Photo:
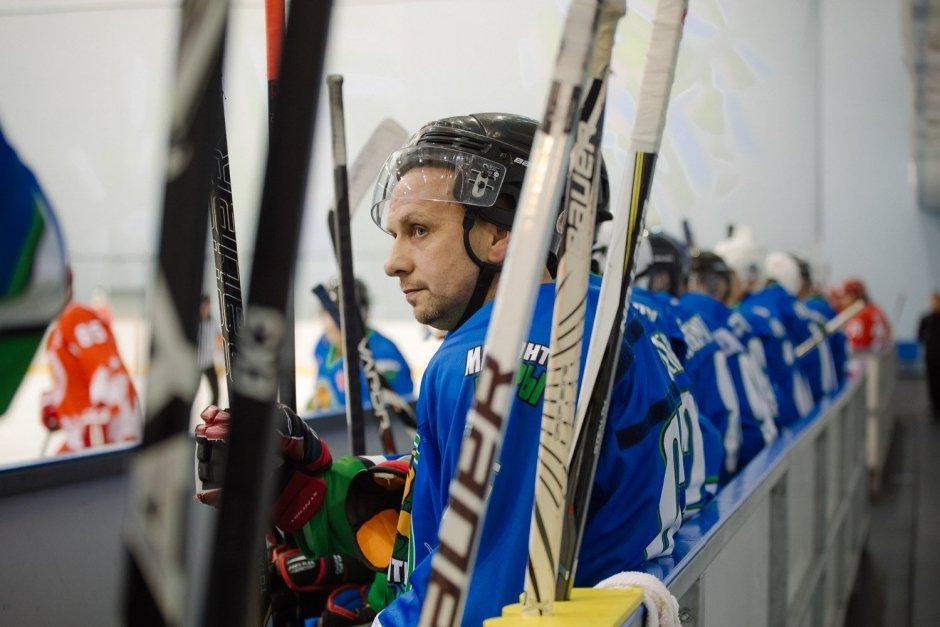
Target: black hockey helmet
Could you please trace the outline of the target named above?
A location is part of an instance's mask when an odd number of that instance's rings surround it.
[[[417,166],[441,166],[453,172],[452,196],[476,216],[507,230],[511,229],[538,124],[536,120],[520,115],[500,113],[480,113],[442,119],[428,123],[412,136],[406,146],[392,154],[383,167],[378,180],[372,206],[372,218],[384,230],[387,201],[405,173]],[[602,174],[597,205],[599,214],[609,218],[609,183],[606,168],[602,163]],[[425,200],[453,201],[453,199],[421,198]]]
[[[733,271],[720,256],[710,251],[692,250],[688,280],[690,287],[703,291],[720,300],[724,301],[730,291]]]
[[[449,202],[456,200],[479,217],[506,229],[511,228],[538,122],[523,116],[498,113],[482,113],[446,118],[428,123],[415,133],[405,146],[391,155],[380,172],[373,201],[372,218],[384,230],[387,203],[405,173],[418,166],[442,166],[441,175],[454,179],[448,187],[454,198],[426,197],[428,186],[423,186],[414,192],[422,200]],[[398,188],[397,196],[407,196],[411,191]]]
[[[356,301],[361,310],[368,310],[370,303],[370,295],[367,287],[364,282],[357,277],[354,281]],[[341,285],[339,277],[334,276],[321,285],[325,287],[331,301],[338,307],[340,302],[340,289]],[[311,289],[315,293],[317,286]]]
[[[636,278],[639,283],[647,285],[650,289],[663,290],[674,296],[678,296],[684,290],[688,277],[690,265],[690,254],[688,246],[682,241],[658,228],[649,229],[641,241],[637,259]]]
[[[789,253],[798,264],[801,280],[807,284],[812,284],[812,270],[810,262],[806,259],[794,253]]]
[[[410,197],[426,201],[457,202],[464,206],[464,246],[467,254],[482,271],[461,323],[481,306],[494,276],[502,268],[478,259],[469,245],[469,233],[475,217],[511,231],[538,124],[536,120],[520,115],[501,113],[478,113],[446,118],[430,122],[417,131],[405,146],[391,155],[380,172],[372,204],[372,219],[381,229],[386,230],[387,209],[394,189],[397,198]],[[422,182],[439,184],[429,184],[403,189],[399,186],[405,174],[418,166],[440,166],[437,170],[427,171]],[[560,229],[564,221],[557,220],[546,265],[550,270],[554,268],[562,241]],[[598,195],[598,211],[608,215],[609,183],[602,162],[602,182]],[[428,195],[428,189],[451,191],[445,198]]]

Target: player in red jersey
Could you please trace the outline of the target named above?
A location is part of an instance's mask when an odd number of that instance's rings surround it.
[[[57,321],[47,341],[47,354],[53,378],[53,388],[43,394],[42,422],[49,430],[64,430],[66,440],[58,453],[69,453],[99,445],[136,440],[140,437],[141,420],[137,396],[132,380],[123,363],[110,327],[93,309],[72,301],[71,277],[69,277],[69,302]]]

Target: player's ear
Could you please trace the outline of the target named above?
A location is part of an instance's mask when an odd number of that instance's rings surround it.
[[[490,244],[487,256],[487,262],[497,265],[502,265],[507,255],[510,238],[510,231],[492,224],[492,229],[489,234]]]

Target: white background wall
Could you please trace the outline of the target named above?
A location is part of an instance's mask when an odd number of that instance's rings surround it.
[[[873,0],[827,0],[822,9],[822,157],[825,254],[835,277],[857,274],[867,279],[871,292],[893,319],[898,336],[914,337],[919,316],[925,312],[930,289],[940,290],[940,213],[927,213],[918,209],[909,171],[910,140],[908,115],[909,77],[903,64],[899,7],[896,3]]]
[[[833,280],[859,274],[894,320],[900,336],[911,336],[930,289],[940,287],[937,271],[940,217],[918,211],[908,179],[907,79],[902,63],[897,4],[880,0],[791,0],[775,3],[740,0],[696,0],[691,3],[649,219],[678,233],[682,218],[689,218],[699,244],[708,247],[722,237],[728,224],[749,224],[767,247],[806,254]],[[76,270],[79,298],[86,298],[95,284],[128,297],[141,314],[157,236],[179,3],[163,0],[0,0],[0,121],[9,138],[38,173],[62,219]],[[326,71],[345,74],[349,151],[355,154],[373,127],[387,115],[412,129],[436,117],[486,110],[505,110],[541,117],[566,0],[339,0],[335,11]],[[248,266],[265,154],[266,99],[262,1],[240,0],[233,5],[225,78],[227,118],[242,262]],[[617,198],[653,0],[633,0],[616,46],[605,149]],[[325,233],[325,211],[333,194],[326,117],[320,114],[299,267],[297,315],[309,316],[314,308],[308,287],[335,272]],[[361,206],[353,226],[357,270],[373,288],[375,314],[396,321],[410,314],[394,283],[380,274],[386,243]]]

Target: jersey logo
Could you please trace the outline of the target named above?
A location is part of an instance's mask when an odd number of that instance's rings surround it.
[[[542,398],[547,377],[547,362],[550,352],[549,346],[532,342],[526,342],[523,346],[520,356],[522,361],[516,375],[517,397],[528,404],[534,406],[538,404]],[[477,346],[467,350],[465,366],[465,376],[475,376],[481,371],[485,354],[482,346]]]

